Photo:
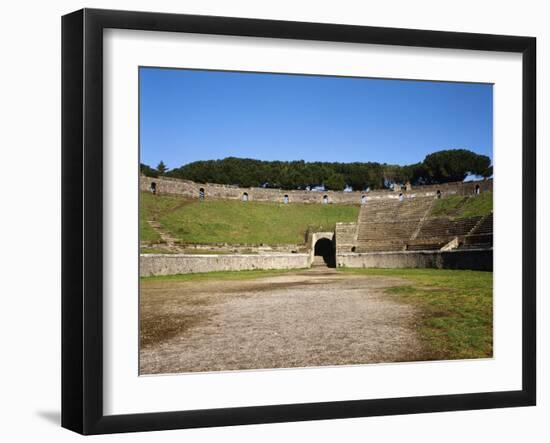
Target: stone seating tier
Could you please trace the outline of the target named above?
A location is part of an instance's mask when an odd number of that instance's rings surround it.
[[[434,201],[433,197],[401,200],[370,201],[361,207],[357,227],[357,243],[356,252],[364,252],[438,250],[454,239],[458,240],[459,248],[492,248],[493,217],[492,213],[486,217],[478,216],[457,219],[449,216],[443,217],[428,217]]]

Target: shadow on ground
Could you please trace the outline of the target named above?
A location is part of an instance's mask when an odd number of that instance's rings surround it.
[[[52,410],[48,411],[36,411],[36,415],[46,421],[52,424],[59,426],[61,423],[61,415],[60,411],[56,410]]]

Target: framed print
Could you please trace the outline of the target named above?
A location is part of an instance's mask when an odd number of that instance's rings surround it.
[[[84,9],[62,17],[62,282],[62,426],[83,434],[93,434],[523,406],[536,404],[535,269],[536,251],[535,108],[535,38],[233,18]]]

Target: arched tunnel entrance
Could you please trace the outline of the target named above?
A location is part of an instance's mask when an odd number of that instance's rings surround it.
[[[335,255],[334,251],[333,242],[326,238],[321,238],[317,240],[314,246],[314,265],[322,265],[330,267],[335,267]]]

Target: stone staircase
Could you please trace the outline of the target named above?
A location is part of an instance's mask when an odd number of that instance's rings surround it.
[[[314,256],[311,266],[314,267],[322,267],[327,268],[328,266],[328,264],[327,264],[322,256]]]
[[[178,240],[170,235],[168,232],[163,229],[158,221],[152,220],[147,220],[147,222],[153,230],[157,232],[160,237],[164,247],[174,252],[179,252]]]
[[[493,211],[491,213],[481,218],[464,239],[459,249],[470,249],[489,248],[493,246]]]

